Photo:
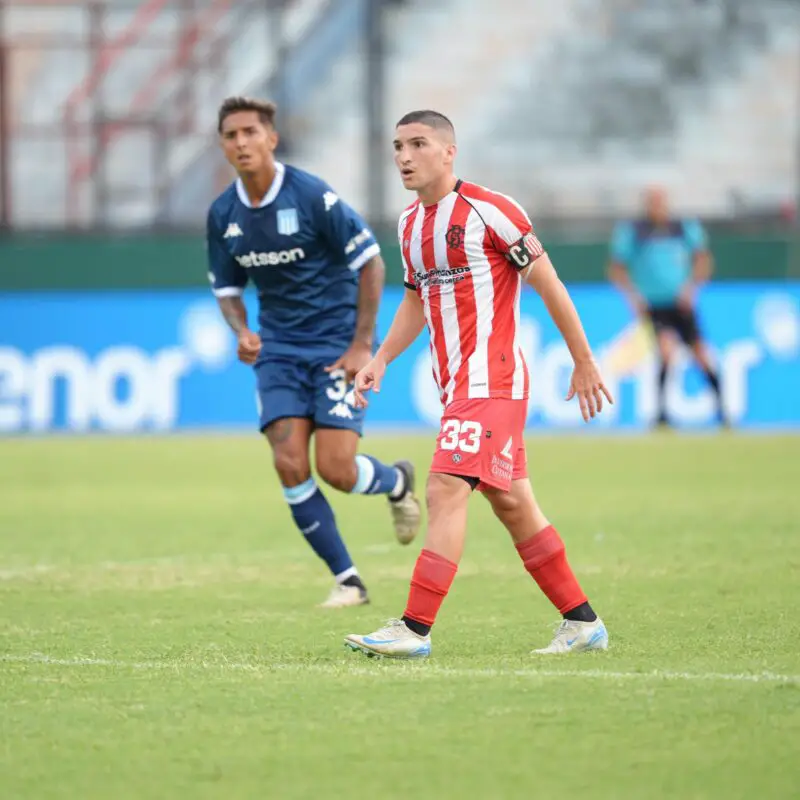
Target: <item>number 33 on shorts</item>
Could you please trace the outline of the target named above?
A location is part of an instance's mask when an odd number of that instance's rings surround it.
[[[432,472],[455,474],[478,478],[481,483],[508,491],[512,480],[527,477],[527,462],[524,444],[524,427],[527,414],[527,402],[520,400],[492,399],[475,399],[454,402],[449,405],[443,417],[432,466]]]
[[[454,419],[449,419],[442,425],[439,447],[444,450],[459,450],[465,453],[474,454],[479,451],[482,428],[480,423],[472,421],[462,421]]]

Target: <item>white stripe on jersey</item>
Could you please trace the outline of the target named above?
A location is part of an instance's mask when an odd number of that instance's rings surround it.
[[[468,398],[484,398],[490,395],[488,352],[489,338],[493,329],[494,303],[494,288],[491,267],[483,246],[485,226],[480,216],[473,209],[467,220],[465,241],[478,246],[469,261],[472,271],[473,287],[476,309],[476,348],[468,362]],[[481,254],[476,258],[477,253]]]
[[[355,272],[359,270],[372,258],[380,254],[380,246],[376,243],[366,249],[350,263],[348,266],[351,271]]]
[[[412,226],[410,234],[411,241],[409,251],[410,265],[413,273],[426,271],[422,258],[422,230],[424,219],[424,207],[420,204],[417,210],[417,214]],[[421,288],[421,296],[424,314],[429,332],[430,340],[430,347],[433,375],[442,396],[441,378],[436,350],[435,332],[431,314],[429,301],[430,285],[429,281],[423,281]]]
[[[515,363],[512,385],[512,399],[522,399],[524,396],[525,380],[525,364],[521,349],[520,340],[520,297],[522,281],[518,278],[514,302],[514,327],[513,352]]]
[[[449,378],[447,385],[443,388],[445,404],[449,402],[455,389],[457,373],[461,365],[460,332],[455,296],[455,283],[449,282],[439,286],[439,295],[443,330],[447,355]],[[451,193],[439,202],[434,223],[433,236],[435,267],[439,269],[450,266],[448,258],[448,250],[446,236],[454,206],[459,197],[456,193]]]
[[[213,293],[217,298],[236,297],[241,296],[244,290],[242,287],[232,286],[222,287],[218,289],[212,289]]]
[[[496,205],[486,201],[470,197],[469,202],[480,215],[486,224],[491,230],[491,235],[496,239],[498,235],[507,245],[515,244],[524,235],[525,231],[520,230]],[[525,215],[526,219],[530,225],[527,215]]]

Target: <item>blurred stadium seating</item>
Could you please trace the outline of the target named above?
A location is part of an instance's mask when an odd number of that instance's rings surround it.
[[[537,215],[564,217],[608,216],[631,209],[643,180],[665,182],[681,209],[716,217],[789,208],[797,197],[800,84],[800,4],[792,0],[676,0],[668,6],[656,0],[442,0],[436,3],[408,0],[386,4],[384,128],[387,139],[385,215],[391,216],[407,202],[388,159],[388,136],[397,117],[413,107],[432,106],[452,115],[460,137],[462,174],[500,187],[519,198]],[[366,98],[369,78],[364,0],[288,0],[280,3],[222,0],[7,0],[1,4],[6,88],[7,222],[23,227],[170,224],[197,225],[213,192],[228,176],[214,148],[214,113],[220,97],[232,92],[267,93],[281,101],[286,151],[295,162],[320,173],[358,206],[368,205]]]

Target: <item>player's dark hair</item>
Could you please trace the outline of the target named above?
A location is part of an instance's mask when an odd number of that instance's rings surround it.
[[[455,131],[452,122],[444,115],[437,111],[425,109],[413,111],[406,114],[398,121],[396,127],[416,123],[423,124],[437,130],[441,130],[449,132],[452,137],[455,138]]]
[[[221,133],[224,121],[228,116],[235,113],[248,111],[257,113],[262,124],[274,127],[274,123],[277,107],[274,103],[270,102],[242,96],[233,96],[225,99],[221,105],[218,112],[218,132]]]

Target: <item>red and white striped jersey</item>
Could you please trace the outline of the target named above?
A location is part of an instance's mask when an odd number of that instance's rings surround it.
[[[404,267],[404,281],[407,288],[416,290],[422,300],[429,333],[434,376],[444,407],[454,400],[478,398],[528,399],[530,376],[520,347],[520,294],[522,281],[518,271],[528,266],[545,251],[533,233],[531,223],[525,211],[511,198],[474,184],[458,181],[452,192],[435,205],[423,206],[419,200],[404,211],[399,220],[398,234]]]

